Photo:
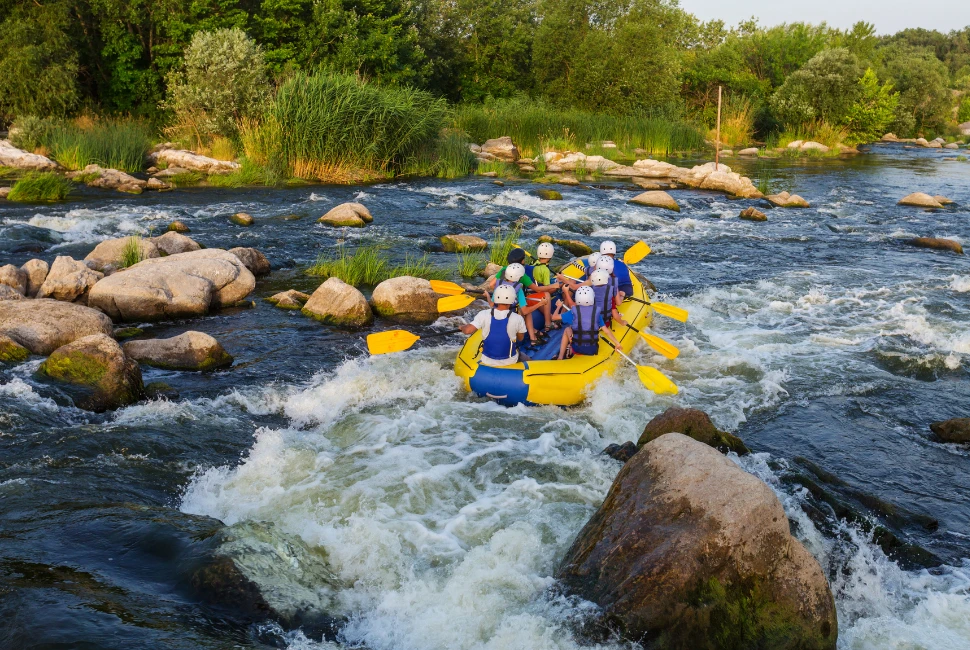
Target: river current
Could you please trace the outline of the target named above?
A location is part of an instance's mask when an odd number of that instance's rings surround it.
[[[602,500],[621,464],[599,453],[610,443],[636,440],[646,422],[672,404],[700,408],[756,452],[736,461],[777,490],[798,536],[828,571],[838,607],[841,649],[970,648],[970,451],[933,440],[931,421],[970,415],[970,259],[903,244],[913,236],[945,236],[970,246],[970,164],[950,152],[911,150],[893,144],[845,162],[727,161],[740,172],[771,179],[772,191],[796,191],[813,205],[807,210],[769,210],[767,223],[750,223],[736,217],[750,202],[699,191],[676,191],[680,214],[630,205],[631,186],[560,187],[564,201],[540,201],[531,184],[482,180],[391,182],[372,186],[234,190],[194,189],[130,196],[85,190],[78,201],[37,207],[0,202],[0,265],[66,254],[81,258],[103,238],[160,232],[175,218],[191,226],[191,236],[209,247],[255,246],[267,255],[275,270],[256,284],[255,308],[224,311],[199,319],[142,326],[155,337],[196,329],[213,334],[237,360],[233,368],[204,375],[144,369],[145,381],[165,381],[180,394],[101,415],[76,410],[57,388],[34,377],[40,358],[15,367],[0,364],[0,647],[93,648],[365,647],[373,650],[542,649],[583,647],[572,623],[590,613],[590,605],[556,596],[552,574],[572,539]],[[269,305],[262,299],[289,287],[311,292],[320,282],[301,271],[344,237],[349,248],[364,240],[383,241],[396,261],[427,250],[432,261],[454,269],[455,256],[435,250],[438,235],[480,233],[527,215],[525,241],[544,234],[590,242],[614,238],[622,249],[642,238],[654,251],[634,268],[654,281],[663,299],[691,311],[687,325],[657,317],[654,331],[682,349],[673,362],[638,347],[634,357],[667,373],[682,389],[675,397],[649,394],[628,367],[596,384],[580,407],[504,408],[465,394],[451,368],[461,337],[420,344],[407,353],[369,358],[359,332],[342,331]],[[327,554],[334,572],[349,585],[339,596],[350,619],[334,642],[268,624],[252,625],[193,596],[181,566],[185,548],[215,522],[267,521]],[[787,478],[811,466],[827,473],[858,516],[808,515],[809,491]],[[376,220],[365,229],[336,232],[314,223],[325,210],[348,199],[366,203]],[[912,190],[949,196],[957,204],[936,212],[895,205]],[[918,554],[889,555],[873,536],[880,525]],[[242,229],[227,222],[237,210],[253,214],[257,225]]]

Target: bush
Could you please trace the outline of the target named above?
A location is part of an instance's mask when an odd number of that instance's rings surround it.
[[[970,96],[965,96],[962,100],[959,106],[958,113],[958,122],[962,123],[970,120]]]
[[[26,202],[41,202],[62,200],[67,197],[72,187],[71,182],[54,172],[29,172],[16,182],[6,198],[11,201]]]
[[[729,99],[722,108],[722,117],[720,135],[720,141],[722,145],[730,147],[738,147],[750,143],[753,137],[755,112],[753,104],[748,98],[742,96]],[[716,135],[716,127],[708,133],[708,138],[713,141]]]
[[[845,123],[849,130],[849,142],[854,143],[872,142],[880,138],[894,119],[899,97],[890,82],[879,87],[877,74],[869,67],[859,82],[859,99],[851,106],[845,119]]]
[[[169,77],[169,97],[165,105],[175,112],[176,125],[171,128],[174,134],[193,140],[199,149],[214,136],[236,136],[237,123],[244,118],[258,115],[270,91],[262,50],[239,28],[195,33],[185,53],[183,70],[172,73]]]
[[[860,94],[858,81],[862,72],[857,58],[844,47],[821,51],[810,59],[803,67],[788,77],[772,97],[771,104],[779,120],[788,127],[794,127],[817,120],[832,123],[841,123]]]
[[[10,141],[15,146],[26,151],[34,151],[41,148],[45,148],[49,145],[51,137],[54,131],[64,127],[66,123],[61,119],[47,117],[43,118],[31,115],[26,115],[15,120],[11,126],[10,133]]]
[[[894,121],[890,127],[892,131],[901,137],[905,137],[942,131],[952,115],[952,95],[947,87],[948,75],[946,65],[937,58],[931,49],[898,45],[884,49],[884,62],[879,75],[891,82],[899,93],[899,100]]]

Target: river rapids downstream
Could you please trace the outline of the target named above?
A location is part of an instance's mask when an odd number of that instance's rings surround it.
[[[737,461],[777,491],[799,537],[828,573],[839,611],[839,647],[950,650],[970,647],[970,449],[934,441],[929,422],[970,414],[970,259],[904,245],[913,236],[946,236],[970,246],[970,164],[949,153],[890,145],[848,160],[728,162],[739,172],[771,179],[772,191],[796,191],[813,205],[806,210],[767,210],[769,221],[755,224],[736,217],[749,202],[700,191],[677,191],[680,214],[630,205],[631,186],[560,187],[564,201],[540,201],[525,182],[497,186],[487,179],[393,182],[373,186],[224,190],[199,188],[131,197],[85,189],[77,202],[39,206],[0,202],[0,265],[66,254],[81,258],[104,238],[156,232],[177,218],[207,247],[253,246],[266,253],[275,270],[256,284],[255,308],[223,311],[201,319],[142,326],[160,338],[193,329],[214,335],[237,360],[228,370],[201,374],[144,369],[145,381],[165,381],[180,394],[98,415],[76,409],[55,387],[34,377],[40,360],[0,368],[0,646],[7,648],[367,648],[372,650],[567,649],[585,645],[573,624],[589,614],[591,605],[557,595],[552,574],[573,538],[601,502],[621,464],[599,453],[609,444],[637,439],[645,423],[671,405],[698,407],[756,452]],[[587,241],[615,239],[622,250],[642,238],[654,251],[634,268],[655,283],[663,299],[690,310],[688,324],[657,318],[653,330],[682,349],[672,362],[639,347],[633,356],[666,372],[682,389],[677,397],[647,393],[628,366],[597,384],[579,408],[504,408],[464,393],[451,368],[461,337],[432,340],[404,353],[369,359],[360,332],[343,331],[271,306],[262,299],[289,287],[310,292],[321,282],[302,271],[338,242],[382,241],[395,261],[429,250],[432,261],[454,269],[455,256],[433,250],[441,233],[480,233],[526,214],[526,242],[542,234]],[[320,551],[347,586],[338,596],[349,618],[334,640],[267,622],[255,624],[197,597],[184,577],[185,550],[218,525],[266,521]],[[368,228],[339,233],[314,223],[325,210],[349,199],[366,203],[376,219]],[[822,504],[794,475],[824,476],[852,513]],[[936,212],[895,205],[913,190],[946,195],[957,204]],[[237,210],[253,214],[257,225],[242,229],[227,222]]]

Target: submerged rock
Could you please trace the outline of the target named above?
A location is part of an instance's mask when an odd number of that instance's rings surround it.
[[[150,239],[160,253],[164,253],[166,256],[198,250],[202,249],[201,245],[189,237],[175,231],[170,230],[163,235]]]
[[[543,200],[553,200],[557,201],[563,198],[561,193],[555,190],[547,189],[540,189],[535,191],[536,196]]]
[[[908,195],[899,200],[898,205],[906,206],[930,208],[935,209],[942,209],[943,205],[932,196],[922,192],[916,192]]]
[[[374,220],[369,210],[364,205],[354,202],[347,202],[339,205],[333,208],[317,220],[318,223],[333,227],[362,227]]]
[[[147,259],[160,257],[159,250],[153,240],[137,237],[121,237],[106,240],[99,243],[84,259],[89,267],[102,272],[109,265],[115,268],[121,268],[123,264],[123,257],[127,249],[136,244],[138,248],[139,261]]]
[[[479,237],[471,235],[453,234],[455,235],[444,235],[439,238],[445,251],[451,252],[484,251],[488,246],[487,241]]]
[[[940,250],[946,250],[963,255],[962,245],[954,240],[942,238],[918,237],[906,241],[907,244],[918,247]]]
[[[677,212],[680,212],[680,207],[671,195],[664,191],[648,191],[640,194],[630,200],[630,203],[651,207],[663,208]]]
[[[270,303],[282,309],[295,310],[302,309],[303,305],[310,299],[310,295],[292,289],[287,291],[278,293],[266,299]]]
[[[637,443],[637,447],[642,447],[651,441],[667,433],[676,432],[685,435],[725,453],[732,451],[742,456],[750,452],[739,438],[729,433],[721,431],[715,427],[709,416],[701,410],[688,408],[670,407],[662,413],[653,418],[646,426]]]
[[[230,217],[230,221],[235,224],[240,226],[247,227],[254,225],[254,218],[247,213],[240,212],[234,214]]]
[[[354,287],[335,277],[331,277],[321,284],[310,297],[302,309],[302,313],[322,322],[343,326],[360,327],[370,323],[373,319],[371,308],[363,294]]]
[[[87,265],[68,256],[57,256],[37,294],[37,298],[51,298],[66,302],[85,301],[91,289],[104,277],[102,273],[91,269]]]
[[[807,208],[811,205],[803,198],[796,194],[791,194],[786,191],[780,193],[764,197],[774,205],[778,207],[789,208]]]
[[[940,439],[946,442],[957,443],[966,443],[970,442],[970,418],[956,418],[953,419],[931,423],[930,428]]]
[[[19,363],[25,361],[29,357],[30,351],[5,334],[0,334],[0,362],[15,363]]]
[[[743,210],[739,215],[740,219],[752,221],[767,221],[767,216],[762,212],[752,206]]]
[[[112,334],[112,321],[103,313],[85,306],[46,299],[16,301],[0,301],[0,332],[6,335],[35,354],[48,355],[55,350],[80,338],[95,334]]]
[[[265,256],[255,248],[239,247],[228,250],[228,252],[237,256],[244,265],[257,277],[269,274],[271,270],[271,265]]]
[[[708,446],[677,433],[669,433],[647,444],[620,470],[604,502],[576,538],[556,573],[566,590],[602,607],[601,626],[649,648],[788,648],[834,650],[838,626],[833,596],[820,565],[791,534],[783,507],[769,487]]]
[[[20,267],[23,272],[27,275],[27,290],[26,295],[31,298],[36,297],[49,272],[49,266],[46,261],[38,259],[31,259]]]
[[[301,628],[310,637],[334,639],[341,620],[342,609],[338,597],[341,590],[346,587],[331,570],[326,553],[321,548],[311,548],[298,537],[284,533],[271,523],[245,521],[225,528],[215,536],[211,560],[196,570],[190,579],[191,586],[208,600],[231,608],[248,616],[278,620],[285,628]]]
[[[614,459],[624,463],[628,461],[637,453],[638,449],[637,445],[631,441],[627,441],[621,445],[613,443],[607,446],[602,453]]]
[[[950,205],[954,203],[954,201],[944,196],[940,195],[934,195],[933,198],[939,203],[943,206]]]
[[[86,390],[74,396],[75,404],[80,408],[98,412],[110,410],[136,402],[144,393],[141,373],[137,363],[126,356],[117,342],[106,334],[94,334],[76,340],[55,350],[40,366],[40,372],[53,379],[80,387]]]
[[[167,228],[167,231],[179,233],[184,234],[190,232],[190,228],[182,222],[177,220],[170,223]]]
[[[439,297],[432,289],[428,280],[409,276],[401,276],[383,281],[375,287],[371,299],[372,308],[380,316],[401,322],[417,324],[430,324],[438,318],[437,302]]]
[[[147,321],[203,315],[213,309],[235,305],[244,299],[255,288],[255,278],[236,256],[220,249],[204,249],[164,257],[145,260],[98,282],[89,293],[88,303],[119,321]]]
[[[231,365],[234,360],[214,337],[201,332],[189,331],[171,338],[130,341],[124,344],[123,349],[128,356],[143,364],[165,369],[176,370],[205,371]]]
[[[36,171],[56,171],[61,169],[60,165],[47,157],[32,153],[29,153],[13,146],[8,140],[4,139],[0,141],[0,166]]]
[[[4,285],[11,288],[22,296],[26,295],[28,290],[28,274],[23,270],[11,264],[0,267],[0,285]]]

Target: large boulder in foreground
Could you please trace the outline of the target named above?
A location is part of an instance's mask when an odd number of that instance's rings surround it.
[[[189,581],[194,590],[205,599],[252,617],[274,619],[287,628],[301,628],[309,636],[333,640],[341,622],[339,592],[347,587],[331,570],[326,552],[318,547],[310,547],[298,536],[286,534],[271,523],[244,521],[225,528],[206,543],[213,546],[209,561],[194,571]]]
[[[25,296],[9,285],[0,283],[0,300],[24,300]]]
[[[370,323],[373,319],[371,308],[363,294],[354,287],[335,277],[331,277],[321,284],[310,297],[302,309],[302,313],[322,322],[337,325],[353,327],[359,327]]]
[[[111,275],[98,282],[89,293],[88,304],[103,311],[113,319],[121,321],[148,321],[204,315],[211,309],[235,305],[244,299],[255,287],[255,277],[236,256],[222,249],[204,249],[141,261],[123,272]]]
[[[430,324],[440,316],[437,307],[438,295],[432,290],[429,280],[408,276],[401,276],[383,281],[375,287],[371,297],[371,306],[378,315],[400,322],[415,324]]]
[[[0,333],[6,335],[35,354],[46,356],[55,350],[80,338],[95,334],[112,334],[112,322],[107,316],[99,311],[81,305],[45,299],[15,301],[11,300],[0,301]]]
[[[99,271],[104,271],[107,267],[120,268],[124,267],[123,260],[124,256],[129,249],[133,250],[137,245],[138,255],[138,261],[160,257],[159,251],[153,240],[139,237],[122,237],[105,240],[99,243],[83,260],[88,266]]]
[[[76,340],[55,350],[40,366],[40,372],[53,379],[80,388],[72,396],[78,408],[100,412],[117,408],[139,401],[144,392],[141,373],[137,362],[127,357],[118,343],[106,334],[94,334]]]
[[[558,569],[557,577],[567,590],[602,607],[601,625],[649,648],[684,650],[699,648],[783,648],[805,650],[833,650],[836,646],[838,626],[833,595],[818,561],[789,533],[789,523],[781,503],[768,486],[707,445],[673,432],[648,443],[621,469],[601,507],[581,531]]]
[[[954,443],[970,443],[970,418],[956,418],[948,420],[930,423],[930,430],[943,441]]]
[[[191,238],[181,233],[181,231],[170,230],[160,236],[151,238],[151,241],[158,250],[160,254],[171,255],[198,250],[202,249],[201,245]]]
[[[264,255],[258,250],[254,248],[240,247],[229,249],[228,252],[237,256],[244,265],[257,277],[265,275],[270,273],[271,267],[270,263]]]
[[[935,209],[942,209],[943,205],[935,197],[923,192],[915,192],[904,197],[898,201],[898,205],[904,206],[919,207]]]
[[[653,440],[668,433],[674,432],[683,434],[725,453],[732,451],[740,455],[749,453],[748,449],[738,437],[718,429],[705,412],[698,409],[674,407],[670,407],[662,413],[653,418],[646,426],[637,443],[637,447],[642,447]]]
[[[57,256],[37,294],[37,298],[52,298],[56,300],[68,302],[85,302],[88,294],[95,284],[103,278],[103,273],[91,269],[84,263],[73,259],[69,256]]]
[[[165,339],[136,340],[125,343],[123,347],[125,354],[141,363],[155,367],[173,370],[206,371],[233,364],[233,357],[229,355],[217,340],[208,334],[196,331],[189,331],[180,335]]]

